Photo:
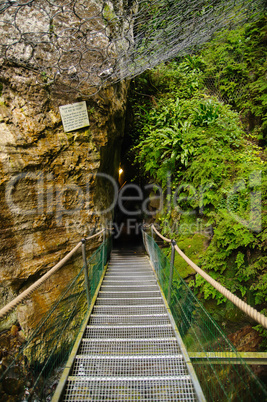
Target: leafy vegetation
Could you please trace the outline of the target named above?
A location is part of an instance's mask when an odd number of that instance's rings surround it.
[[[263,16],[257,22],[227,33],[223,32],[218,35],[212,42],[205,46],[201,54],[205,61],[205,78],[207,83],[211,77],[213,81],[213,91],[219,92],[221,98],[224,99],[233,105],[237,111],[241,112],[243,121],[246,131],[252,132],[260,141],[262,145],[266,145],[267,139],[267,82],[266,78],[267,62],[266,54],[267,36],[267,17]]]
[[[208,273],[231,291],[261,311],[267,311],[267,266],[266,167],[264,146],[266,142],[266,55],[263,49],[267,39],[266,17],[258,21],[234,31],[221,33],[199,53],[161,65],[145,73],[133,82],[132,95],[133,124],[131,134],[135,143],[132,151],[146,181],[159,183],[168,195],[166,199],[166,206],[156,217],[165,234],[184,244],[190,244],[196,234],[206,235],[209,245],[198,251],[198,262]],[[227,308],[226,299],[204,281],[199,275],[189,284],[207,300],[213,299]],[[258,325],[261,336],[267,336],[266,332]],[[214,77],[213,86],[209,85],[208,77]]]

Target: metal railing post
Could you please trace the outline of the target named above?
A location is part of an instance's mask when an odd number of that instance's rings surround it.
[[[102,259],[103,261],[102,260],[103,267],[102,267],[104,270],[105,262],[105,246],[106,234],[106,230],[104,230],[103,237],[103,248]]]
[[[86,246],[85,248],[86,243],[86,239],[83,238],[81,241],[82,243],[82,253],[84,269],[85,281],[86,293],[87,297],[88,307],[89,309],[91,302],[90,291],[90,287],[88,273],[88,268],[86,256]]]
[[[171,240],[171,257],[170,268],[169,283],[168,288],[167,303],[170,304],[171,298],[171,293],[173,277],[174,260],[175,258],[175,248],[176,242],[175,240]]]
[[[155,266],[155,259],[154,255],[155,257],[154,246],[154,241],[153,243],[154,238],[153,223],[151,226],[151,235],[152,241],[150,243],[149,247],[148,247],[151,260],[152,260],[152,263],[155,269],[156,269]]]

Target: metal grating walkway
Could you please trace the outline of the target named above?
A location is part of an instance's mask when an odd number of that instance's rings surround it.
[[[205,400],[188,357],[175,328],[153,271],[147,257],[142,255],[113,252],[106,274],[99,292],[97,300],[85,331],[65,386],[61,401],[167,401],[188,401]]]

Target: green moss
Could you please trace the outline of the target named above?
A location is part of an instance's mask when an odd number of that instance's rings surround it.
[[[232,303],[228,301],[218,306],[216,299],[210,299],[208,300],[202,300],[204,306],[207,311],[211,316],[220,326],[224,328],[224,331],[228,334],[237,331],[240,327],[240,323],[247,319],[246,315]]]
[[[204,235],[198,234],[194,235],[177,242],[178,247],[196,264],[198,265],[200,259],[205,252],[207,239]],[[190,275],[195,274],[195,270],[188,265],[181,256],[176,253],[175,256],[174,267],[175,265],[175,271],[177,271],[182,278],[186,278]],[[170,258],[171,251],[169,250],[166,252],[168,256]]]
[[[115,19],[116,17],[116,15],[110,6],[106,3],[104,6],[103,15],[104,19],[105,19],[110,22],[111,21]]]

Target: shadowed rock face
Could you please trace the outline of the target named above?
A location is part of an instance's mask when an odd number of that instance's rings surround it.
[[[0,200],[1,204],[0,217],[0,308],[54,266],[82,237],[91,233],[94,229],[112,218],[112,211],[102,214],[96,206],[100,205],[102,210],[106,209],[111,203],[113,195],[110,187],[102,180],[96,178],[97,172],[105,173],[117,179],[121,141],[123,136],[127,91],[128,85],[124,82],[101,90],[98,94],[84,98],[75,91],[62,91],[60,84],[54,85],[49,83],[46,77],[36,73],[32,67],[21,66],[14,46],[13,51],[14,64],[2,63],[0,77]],[[30,302],[20,310],[21,322],[25,329],[34,324],[35,318],[41,314],[38,305],[42,305],[42,311],[47,310],[66,283],[78,272],[82,265],[80,253],[53,278],[47,286],[35,294]],[[67,133],[64,132],[59,111],[60,106],[85,100],[91,126]],[[10,326],[18,318],[15,312],[1,324],[0,331]],[[87,255],[98,246],[99,238],[87,245]],[[43,46],[39,57],[54,57]],[[90,85],[84,84],[82,90],[90,95],[92,91],[92,81]],[[27,24],[27,12],[20,17]],[[96,63],[88,54],[87,63]],[[26,316],[31,317],[28,324]]]

